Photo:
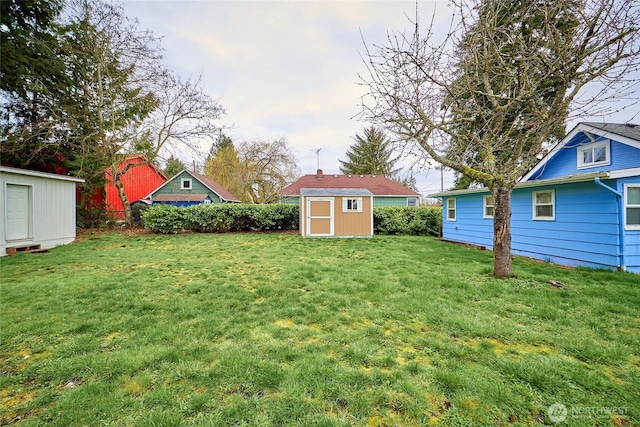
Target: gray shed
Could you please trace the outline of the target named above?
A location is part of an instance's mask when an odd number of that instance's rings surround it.
[[[0,240],[0,256],[23,251],[45,250],[59,245],[74,242],[76,235],[76,184],[84,182],[84,180],[73,177],[7,167],[0,167]]]

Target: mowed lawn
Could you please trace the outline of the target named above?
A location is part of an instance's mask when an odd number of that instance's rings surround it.
[[[491,277],[492,253],[423,237],[376,236],[371,239],[305,239],[293,234],[249,234],[127,235],[107,233],[44,253],[1,258],[0,424],[77,426],[409,426],[550,425],[589,426],[640,426],[640,276],[629,273],[566,269],[518,257],[514,260],[515,279],[502,280]],[[562,289],[548,284],[549,279],[563,283]]]

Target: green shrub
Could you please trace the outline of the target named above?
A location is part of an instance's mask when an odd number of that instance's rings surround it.
[[[201,204],[185,208],[166,205],[155,205],[141,212],[145,228],[164,234],[185,231],[215,233],[249,231],[299,230],[299,206],[284,204],[261,205],[243,204]],[[437,236],[441,221],[441,209],[432,207],[374,207],[374,231],[379,234],[394,235],[428,235]]]
[[[167,205],[159,204],[153,206],[141,214],[144,227],[149,229],[157,233],[161,233],[165,234],[172,233],[177,233],[185,229],[185,215],[186,209]]]
[[[381,207],[374,207],[374,232],[379,234],[392,235],[426,235],[437,236],[442,219],[441,208],[435,207],[405,207],[399,206]]]
[[[274,204],[270,205],[228,204],[202,204],[183,208],[165,205],[154,205],[147,211],[143,213],[143,221],[146,228],[158,233],[176,233],[181,231],[210,232],[214,233],[240,231],[298,230],[299,226],[299,207],[295,205]]]

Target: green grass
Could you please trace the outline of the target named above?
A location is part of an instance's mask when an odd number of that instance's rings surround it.
[[[0,424],[69,426],[74,425],[162,426],[284,425],[347,426],[437,425],[441,426],[552,425],[547,410],[553,403],[564,403],[569,413],[562,426],[640,426],[640,276],[627,273],[562,268],[518,257],[514,262],[515,279],[502,280],[491,277],[491,253],[444,243],[425,237],[375,237],[371,239],[304,239],[292,234],[140,235],[124,236],[114,232],[55,249],[48,253],[1,258]],[[546,284],[549,279],[563,282],[563,290]]]

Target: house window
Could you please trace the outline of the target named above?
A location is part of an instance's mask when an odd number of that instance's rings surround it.
[[[407,206],[412,207],[414,207],[418,205],[417,198],[407,198]]]
[[[555,220],[555,194],[554,190],[544,190],[542,191],[533,191],[533,220]]]
[[[640,184],[626,184],[624,197],[625,203],[625,228],[629,230],[640,230]]]
[[[446,204],[447,202],[447,213],[446,218],[447,216],[447,221],[455,221],[456,219],[456,199],[454,198],[448,198]]]
[[[343,201],[343,212],[362,212],[362,198],[344,198]]]
[[[186,190],[191,190],[192,188],[192,180],[189,178],[182,178],[181,181],[181,189]]]
[[[483,199],[483,218],[493,218],[494,214],[494,197],[491,195],[485,195]]]
[[[605,165],[610,165],[610,140],[606,140],[579,146],[577,150],[578,160],[578,169],[587,168]]]

